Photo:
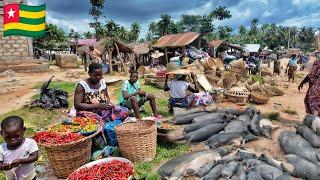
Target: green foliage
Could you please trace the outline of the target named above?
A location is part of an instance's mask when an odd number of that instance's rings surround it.
[[[90,22],[89,25],[95,29],[95,32],[96,38],[100,38],[103,37],[103,32],[101,23],[99,21],[99,17],[101,17],[103,13],[102,11],[104,6],[105,0],[90,0],[90,2],[91,6],[89,10],[89,14],[93,17],[93,22]]]
[[[287,109],[283,110],[283,112],[291,115],[297,115],[298,113],[294,110],[290,109]]]
[[[218,7],[213,11],[211,12],[209,16],[212,18],[220,20],[228,19],[232,17],[232,16],[230,11],[225,8],[227,7],[218,6],[220,7]]]
[[[278,118],[280,114],[279,112],[267,112],[269,113],[265,113],[265,118],[272,120],[278,120]]]
[[[218,29],[218,35],[219,39],[226,40],[228,40],[230,38],[231,34],[231,33],[233,30],[231,27],[227,26],[219,26]]]
[[[83,34],[82,36],[87,39],[93,38],[94,36],[94,34],[92,32],[88,31],[84,33]]]
[[[138,179],[144,178],[147,179],[159,179],[160,177],[156,174],[151,173],[152,168],[157,165],[164,161],[178,156],[189,151],[190,147],[186,144],[180,144],[164,142],[159,141],[157,145],[157,155],[155,159],[151,162],[145,163],[141,163],[135,164],[135,177]]]
[[[260,82],[258,83],[263,84],[265,81],[263,77],[264,76],[256,75],[249,75],[250,79],[251,77],[254,82]]]

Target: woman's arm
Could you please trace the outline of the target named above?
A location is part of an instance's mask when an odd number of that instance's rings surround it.
[[[299,92],[303,87],[304,84],[308,82],[309,82],[309,79],[310,81],[308,74],[303,80],[298,87]]]
[[[74,105],[77,111],[78,110],[86,110],[99,109],[103,109],[108,108],[107,104],[103,103],[97,104],[91,104],[83,103],[84,99],[84,95],[85,91],[83,87],[79,84],[78,84],[75,91],[74,100]]]

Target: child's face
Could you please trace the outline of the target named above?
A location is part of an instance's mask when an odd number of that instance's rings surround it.
[[[23,140],[23,136],[26,128],[22,127],[12,126],[14,127],[7,128],[2,130],[1,133],[3,137],[5,142],[10,146],[14,146],[19,145]]]

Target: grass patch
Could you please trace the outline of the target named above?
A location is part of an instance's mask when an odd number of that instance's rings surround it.
[[[164,161],[178,156],[190,150],[190,146],[186,144],[169,143],[159,141],[157,147],[157,155],[155,159],[151,162],[145,163],[139,163],[135,164],[135,170],[136,172],[135,177],[138,179],[149,179],[147,180],[154,179],[160,179],[160,176],[156,174],[151,172],[153,167],[157,165],[158,165]]]
[[[265,113],[265,118],[272,120],[278,120],[278,118],[280,114],[279,112],[267,112],[269,113]]]
[[[69,93],[69,94],[75,91],[75,86],[76,84],[72,82],[64,82],[54,81],[49,84],[49,88],[58,88],[63,90]],[[43,83],[39,83],[33,87],[36,89],[40,89],[41,88]],[[32,96],[32,100],[34,100],[40,98],[40,94],[35,94],[37,95]]]
[[[259,75],[249,75],[250,79],[251,77],[253,81],[256,82],[260,82],[260,84],[263,84],[265,81],[263,77]]]
[[[305,74],[303,73],[296,73],[295,76],[295,78],[301,79],[305,77]]]
[[[287,109],[283,110],[283,112],[291,115],[297,115],[298,113],[294,110],[290,109]]]

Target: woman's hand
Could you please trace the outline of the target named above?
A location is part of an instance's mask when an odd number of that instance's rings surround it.
[[[303,87],[304,83],[302,81],[298,87],[299,92]]]
[[[98,107],[96,108],[101,109],[111,109],[114,105],[110,103],[101,103],[96,105],[98,105]]]

